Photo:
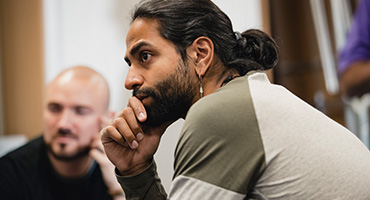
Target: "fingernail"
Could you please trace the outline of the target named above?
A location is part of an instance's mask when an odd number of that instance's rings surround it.
[[[144,113],[141,112],[141,114],[140,112],[138,117],[140,121],[144,120],[145,116]]]
[[[136,136],[136,140],[139,142],[142,141],[142,140],[144,136],[142,133],[138,133]]]
[[[132,148],[135,149],[138,147],[138,142],[135,140],[133,140],[132,143]]]

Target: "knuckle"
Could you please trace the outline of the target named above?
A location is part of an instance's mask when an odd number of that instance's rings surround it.
[[[105,129],[106,134],[107,133],[111,133],[117,130],[116,129],[114,126],[107,126]]]
[[[116,126],[120,125],[120,124],[124,123],[124,119],[121,117],[117,117],[119,118],[115,118],[113,122],[113,125]]]
[[[123,116],[127,116],[131,114],[132,114],[133,111],[131,107],[126,107],[126,108],[122,110],[122,114]]]
[[[141,132],[141,128],[138,126],[133,127],[132,129],[135,134]]]
[[[129,135],[125,137],[126,141],[131,142],[136,138],[132,135]]]

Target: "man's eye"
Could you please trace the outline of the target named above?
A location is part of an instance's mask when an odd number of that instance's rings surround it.
[[[48,104],[47,108],[50,112],[54,113],[58,113],[62,111],[63,108],[61,108],[63,107],[57,104],[51,103],[53,104]]]
[[[91,113],[91,109],[84,107],[76,107],[75,109],[75,113],[79,115],[86,115],[90,113]]]
[[[152,56],[148,53],[143,52],[141,55],[141,61],[144,62],[148,60],[148,59]]]

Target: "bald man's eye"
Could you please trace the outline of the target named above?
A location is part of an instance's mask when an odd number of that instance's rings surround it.
[[[55,113],[60,113],[63,109],[64,108],[60,105],[55,103],[51,103],[47,105],[47,108],[50,112]]]
[[[89,108],[85,107],[76,107],[75,109],[75,113],[78,115],[87,115],[91,113],[93,111]]]

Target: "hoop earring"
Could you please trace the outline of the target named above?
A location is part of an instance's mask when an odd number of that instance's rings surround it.
[[[200,98],[204,97],[203,96],[203,91],[202,82],[202,78],[200,74],[199,73],[200,87]]]

